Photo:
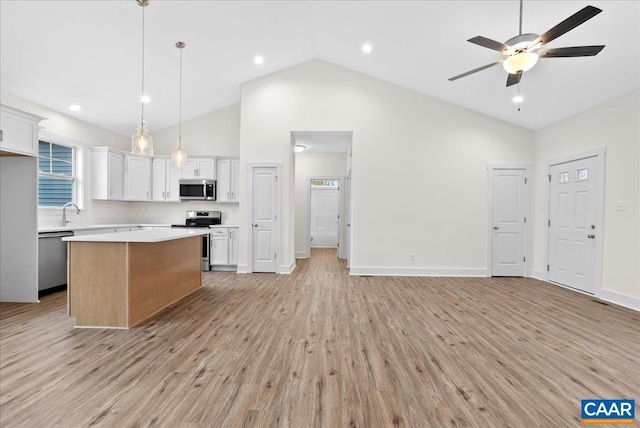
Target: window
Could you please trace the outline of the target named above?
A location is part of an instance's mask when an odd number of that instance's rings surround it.
[[[75,202],[76,186],[76,167],[75,163],[76,155],[76,148],[43,141],[39,141],[38,170],[38,205],[41,207],[62,207],[69,202]]]

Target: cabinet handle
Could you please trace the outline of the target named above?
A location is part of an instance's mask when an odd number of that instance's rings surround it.
[[[164,199],[166,197],[166,193],[164,190],[162,193],[162,198]]]
[[[109,191],[109,196],[112,196],[113,194],[113,190],[111,187]]]
[[[147,189],[146,194],[146,198],[149,198],[149,192]]]
[[[166,192],[166,198],[169,199],[170,197],[170,192]]]
[[[229,201],[230,197],[230,192],[227,192],[227,198]]]
[[[230,194],[232,195],[231,198],[235,200],[235,193],[233,192]]]

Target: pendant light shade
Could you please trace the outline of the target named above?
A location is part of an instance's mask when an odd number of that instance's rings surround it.
[[[148,134],[146,121],[144,119],[144,100],[141,103],[141,116],[139,121],[138,121],[136,133],[132,135],[132,153],[137,154],[153,155],[153,138]],[[142,88],[141,99],[145,96],[144,91],[144,30],[145,26],[144,13],[144,8],[149,5],[149,0],[136,0],[137,4],[142,7]]]
[[[181,133],[181,128],[182,122],[181,118],[182,94],[182,49],[187,45],[183,42],[177,42],[176,46],[180,51],[180,70],[179,95],[180,93],[179,102],[179,109],[180,113],[179,120],[179,134],[176,145],[172,152],[172,165],[182,167],[186,164],[187,155],[184,149],[183,144]]]

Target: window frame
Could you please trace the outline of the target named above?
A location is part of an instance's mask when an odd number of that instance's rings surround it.
[[[84,179],[83,174],[84,170],[83,166],[84,154],[86,145],[81,142],[50,132],[40,129],[38,141],[38,145],[41,142],[71,148],[72,150],[72,176],[61,175],[49,172],[43,172],[38,169],[37,173],[38,185],[41,176],[54,178],[68,180],[73,182],[72,202],[76,204],[80,209],[84,209]],[[38,210],[44,210],[61,211],[63,207],[40,205],[38,199]],[[40,158],[38,151],[38,159]]]

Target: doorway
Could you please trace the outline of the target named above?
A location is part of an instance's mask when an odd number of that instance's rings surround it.
[[[342,189],[343,177],[313,177],[308,180],[308,200],[307,230],[309,230],[309,237],[307,253],[310,253],[310,248],[337,248],[337,257],[341,258],[340,248],[344,245],[343,240],[344,216],[342,212]]]
[[[352,132],[348,131],[295,131],[291,133],[292,150],[295,154],[294,162],[295,170],[295,258],[311,258],[311,247],[337,247],[337,258],[347,258],[346,246],[343,242],[347,233],[346,219],[343,211],[348,208],[349,200],[345,199],[344,189],[345,177],[351,167],[351,158]]]
[[[488,265],[490,276],[512,276],[521,277],[525,276],[526,263],[527,231],[526,225],[527,221],[528,193],[530,170],[530,166],[489,165],[489,212]]]
[[[591,294],[595,294],[600,285],[603,233],[604,173],[604,148],[551,162],[548,169],[548,180],[547,261],[547,279],[552,282],[579,290]]]

